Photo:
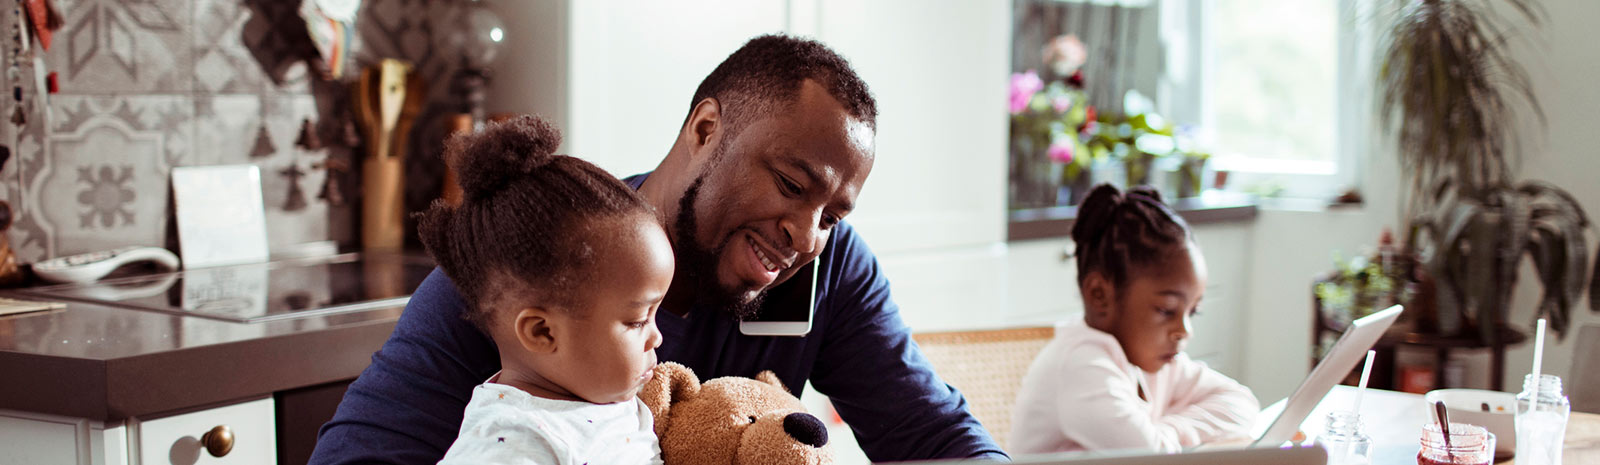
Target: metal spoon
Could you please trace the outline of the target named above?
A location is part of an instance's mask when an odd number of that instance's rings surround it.
[[[1449,423],[1446,408],[1442,401],[1435,401],[1434,404],[1446,451],[1448,460],[1454,463],[1452,448],[1450,442],[1451,434],[1449,430]]]

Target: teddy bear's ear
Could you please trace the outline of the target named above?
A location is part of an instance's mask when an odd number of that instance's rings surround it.
[[[758,381],[775,386],[787,393],[791,393],[777,376],[771,370],[765,370],[757,374],[755,378]]]
[[[663,435],[666,429],[671,408],[673,404],[695,396],[700,391],[700,382],[691,369],[675,362],[662,362],[655,367],[652,379],[645,384],[638,395],[642,402],[652,411],[655,429],[658,436]]]

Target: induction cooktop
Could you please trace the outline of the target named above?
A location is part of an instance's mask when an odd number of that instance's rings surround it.
[[[349,253],[326,257],[193,269],[167,273],[107,279],[93,283],[56,285],[23,289],[19,292],[43,298],[92,303],[235,322],[261,322],[405,306],[413,291],[435,267],[427,257],[393,254],[369,254]]]

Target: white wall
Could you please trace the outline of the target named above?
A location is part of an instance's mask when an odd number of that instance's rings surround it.
[[[1527,39],[1515,41],[1510,55],[1520,61],[1528,73],[1536,95],[1548,119],[1548,125],[1541,131],[1532,116],[1520,118],[1527,150],[1522,169],[1523,178],[1544,180],[1566,189],[1580,202],[1592,221],[1600,216],[1600,185],[1595,180],[1600,171],[1600,88],[1595,77],[1600,75],[1600,48],[1596,47],[1595,25],[1600,21],[1600,2],[1589,0],[1541,1],[1549,14],[1547,22],[1539,29],[1525,35]],[[1513,322],[1527,325],[1540,296],[1531,266],[1525,263],[1515,298]],[[1558,343],[1552,339],[1545,351],[1544,371],[1567,378],[1572,369],[1571,365],[1576,338],[1570,337]],[[1532,346],[1528,344],[1508,352],[1506,388],[1520,390],[1522,378],[1531,368]],[[1585,324],[1600,324],[1600,316],[1587,310],[1589,301],[1585,300],[1573,312],[1573,329]],[[1592,224],[1590,238],[1591,256],[1597,246]],[[1569,394],[1578,387],[1567,386]],[[1514,17],[1510,12],[1502,12],[1505,17]],[[1586,386],[1592,391],[1600,386]]]

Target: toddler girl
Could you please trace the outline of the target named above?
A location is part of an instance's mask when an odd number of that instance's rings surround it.
[[[420,217],[419,232],[425,247],[468,300],[467,318],[492,339],[498,350],[503,370],[476,387],[466,409],[459,434],[440,464],[516,463],[565,464],[661,463],[651,413],[635,396],[651,375],[662,336],[655,325],[655,312],[673,277],[674,258],[666,236],[652,209],[635,191],[592,164],[572,157],[551,154],[561,140],[558,132],[546,121],[524,116],[451,140],[446,156],[464,192],[459,206],[438,201]]]

